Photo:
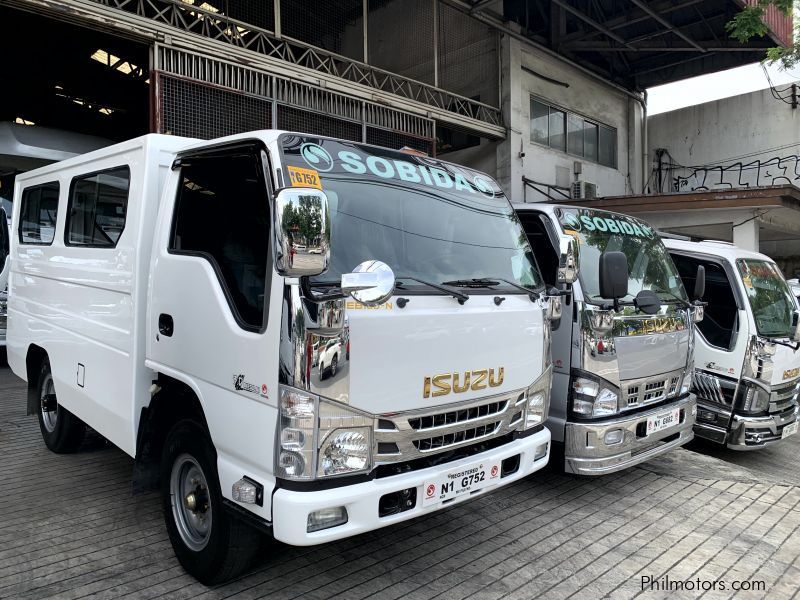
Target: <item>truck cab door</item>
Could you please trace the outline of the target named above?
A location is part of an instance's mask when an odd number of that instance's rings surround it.
[[[147,314],[147,367],[183,382],[197,395],[217,457],[222,495],[231,498],[231,485],[245,474],[265,485],[264,507],[255,507],[269,520],[270,484],[276,414],[282,285],[273,282],[272,253],[271,185],[266,163],[266,152],[259,143],[249,141],[191,151],[181,155],[169,176],[161,204],[153,251]]]
[[[4,209],[0,207],[0,292],[5,291],[7,284],[8,274],[10,270],[10,238],[6,213]]]

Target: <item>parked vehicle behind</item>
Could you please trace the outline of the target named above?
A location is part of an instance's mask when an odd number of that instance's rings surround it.
[[[705,271],[707,304],[704,318],[696,330],[696,369],[693,388],[698,397],[698,417],[694,432],[699,436],[737,450],[748,450],[766,447],[797,432],[798,394],[800,387],[800,354],[797,305],[793,294],[776,264],[766,255],[744,250],[725,242],[696,242],[674,239],[664,240],[685,284],[691,287],[699,267]]]
[[[37,414],[45,444],[56,453],[76,450],[87,424],[135,458],[134,483],[138,488],[160,486],[167,531],[180,563],[202,582],[214,583],[239,574],[257,548],[257,529],[291,545],[313,545],[369,531],[438,510],[511,483],[542,468],[549,461],[550,433],[546,428],[551,379],[549,321],[558,311],[560,297],[549,298],[519,220],[496,183],[484,174],[433,159],[346,141],[278,131],[259,131],[206,142],[152,134],[18,176],[14,206],[9,309],[9,365],[28,385],[28,411]],[[43,197],[52,205],[53,231],[46,231],[40,220],[23,218]],[[312,376],[315,351],[319,367],[335,377]]]
[[[601,475],[633,466],[691,441],[697,402],[690,389],[693,366],[694,327],[701,310],[690,301],[667,252],[654,230],[643,221],[611,212],[567,206],[539,204],[519,204],[515,206],[548,286],[560,286],[564,299],[562,318],[553,327],[554,378],[548,427],[563,454],[564,470],[582,475]]]

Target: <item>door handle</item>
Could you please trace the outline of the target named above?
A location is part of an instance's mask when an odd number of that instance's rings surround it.
[[[159,315],[158,325],[159,333],[167,337],[172,337],[174,330],[174,324],[173,317],[168,314],[163,313]]]

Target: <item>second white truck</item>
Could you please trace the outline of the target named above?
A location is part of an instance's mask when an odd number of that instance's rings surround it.
[[[514,205],[533,248],[548,287],[558,287],[564,301],[562,315],[553,328],[554,375],[550,415],[547,423],[566,471],[584,475],[601,475],[627,468],[679,447],[692,439],[696,412],[696,398],[690,390],[694,361],[694,326],[702,310],[687,294],[674,265],[656,232],[645,222],[621,214],[579,207],[544,204],[519,204]]]

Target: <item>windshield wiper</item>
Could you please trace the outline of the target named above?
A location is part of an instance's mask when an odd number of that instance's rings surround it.
[[[468,279],[455,280],[443,282],[443,285],[450,285],[458,287],[475,288],[490,288],[501,284],[501,282],[527,293],[532,301],[538,299],[540,295],[539,292],[505,279],[501,278],[472,278]]]
[[[670,296],[676,300],[682,305],[687,308],[691,308],[695,306],[690,302],[684,299],[669,291],[661,291],[658,293],[666,294]]]
[[[404,287],[401,280],[408,280],[416,282],[437,290],[445,294],[449,295],[458,300],[460,304],[464,304],[469,299],[469,295],[445,286],[446,284],[441,285],[416,278],[408,276],[398,276],[396,279],[396,287],[400,289]]]

